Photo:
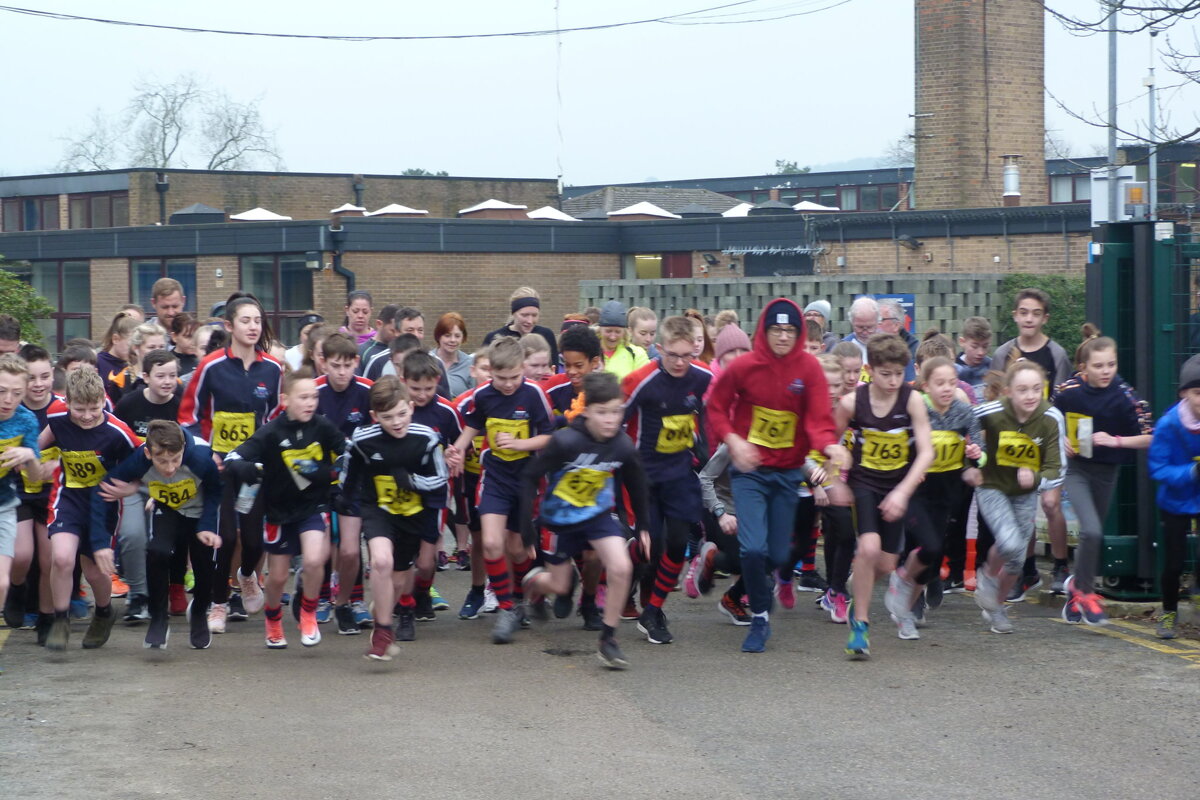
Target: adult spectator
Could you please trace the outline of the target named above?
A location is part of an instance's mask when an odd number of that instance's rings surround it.
[[[536,333],[542,336],[550,345],[551,363],[557,366],[559,358],[555,334],[549,329],[537,324],[540,318],[540,297],[537,291],[530,287],[521,287],[514,291],[510,299],[510,320],[505,326],[489,333],[485,336],[482,345],[486,346],[499,337],[519,338],[530,333]],[[597,309],[597,322],[599,318],[599,310]]]
[[[861,296],[854,300],[850,307],[849,317],[852,328],[852,332],[845,337],[843,341],[852,342],[859,348],[864,362],[866,362],[866,343],[878,330],[880,318],[880,311],[878,303],[872,296]]]
[[[373,300],[371,294],[364,290],[356,290],[348,293],[345,308],[345,320],[340,331],[355,338],[356,343],[360,346],[370,339],[374,337],[375,333],[371,326]]]
[[[177,280],[167,277],[157,279],[151,288],[151,303],[156,315],[147,321],[156,323],[168,331],[175,317],[184,310],[186,300],[182,286]]]
[[[475,356],[462,351],[462,346],[467,335],[465,320],[458,312],[447,312],[438,319],[434,329],[434,337],[437,346],[430,352],[442,365],[447,375],[450,397],[457,397],[473,387],[474,383],[471,377],[471,371]]]
[[[820,324],[823,330],[822,339],[825,352],[829,352],[840,340],[838,336],[828,329],[831,313],[831,305],[827,300],[819,299],[811,302],[804,308],[804,316],[806,320],[813,320]]]
[[[912,381],[916,378],[915,367],[915,357],[917,348],[920,342],[905,326],[905,319],[906,315],[901,304],[897,300],[889,298],[879,301],[880,317],[878,332],[897,336],[903,340],[910,351],[912,358],[905,369],[905,381]]]

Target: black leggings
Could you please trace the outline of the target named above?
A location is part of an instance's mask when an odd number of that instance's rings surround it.
[[[846,584],[851,568],[856,546],[856,539],[850,507],[829,505],[821,509],[826,572],[830,588],[834,593],[848,594]]]
[[[194,584],[192,597],[193,609],[203,616],[206,612],[213,591],[215,555],[214,549],[200,542],[196,536],[198,520],[186,517],[169,508],[160,506],[150,516],[146,554],[146,571],[150,610],[152,615],[166,615],[168,610],[169,590],[172,566],[178,553],[190,554],[193,567]]]
[[[961,478],[961,471],[939,473],[928,473],[910,504],[910,514],[906,521],[906,541],[909,551],[919,546],[918,559],[924,568],[920,574],[910,579],[924,586],[938,576],[943,558],[946,533],[952,517],[959,507],[964,485]],[[924,511],[924,519],[920,518],[922,507]]]
[[[1191,533],[1196,516],[1174,514],[1164,511],[1160,511],[1163,526],[1164,540],[1164,563],[1161,578],[1162,604],[1164,612],[1177,612],[1178,606],[1180,580],[1188,554],[1187,536]],[[1199,566],[1196,574],[1200,574]]]
[[[229,479],[224,486],[219,517],[218,532],[223,542],[217,554],[216,573],[212,593],[212,603],[224,603],[228,601],[229,591],[228,579],[237,542],[240,536],[242,546],[240,568],[241,574],[248,576],[255,570],[263,554],[263,527],[264,521],[263,496],[260,490],[249,514],[241,514],[236,511],[235,505],[240,483]]]
[[[806,558],[811,558],[815,550],[814,524],[816,517],[816,507],[814,499],[811,495],[807,497],[799,497],[794,518],[792,542],[788,562],[777,567],[778,577],[781,581],[791,580],[793,572],[797,563]]]

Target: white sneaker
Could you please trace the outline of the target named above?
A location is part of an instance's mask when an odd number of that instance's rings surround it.
[[[901,576],[900,571],[896,570],[891,573],[889,580],[889,586],[884,598],[886,607],[896,621],[912,620],[913,616],[909,599],[912,595],[913,584]]]
[[[898,637],[902,640],[916,640],[920,639],[920,634],[917,628],[913,617],[898,618],[894,615],[892,615],[893,620],[897,622],[898,628]]]
[[[493,613],[497,611],[498,607],[498,600],[492,589],[489,586],[485,588],[484,602],[480,609],[480,613]]]
[[[976,588],[974,594],[975,602],[983,611],[993,612],[1003,607],[1002,599],[999,595],[999,587],[998,578],[990,576],[985,569],[979,569],[976,574]]]
[[[244,608],[247,614],[252,614],[261,611],[265,602],[265,596],[259,584],[256,572],[252,572],[249,577],[243,577],[239,568],[236,574],[241,593]]]
[[[215,634],[224,634],[226,631],[226,620],[228,613],[228,605],[223,603],[219,604],[214,603],[210,605],[207,617],[207,622],[210,633]]]

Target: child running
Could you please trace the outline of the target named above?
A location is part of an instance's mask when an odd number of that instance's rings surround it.
[[[30,378],[27,364],[16,354],[7,353],[0,356],[0,605],[7,610],[10,578],[15,552],[18,519],[17,508],[21,501],[17,489],[21,468],[36,466],[40,457],[38,446],[39,431],[37,417],[22,405]]]
[[[542,479],[549,479],[541,504],[538,523],[549,531],[542,548],[547,568],[535,567],[524,579],[526,597],[532,602],[547,593],[569,593],[575,577],[574,557],[588,547],[596,552],[607,574],[608,592],[613,601],[605,605],[597,656],[610,669],[624,669],[629,665],[616,640],[622,606],[617,600],[628,595],[633,567],[627,553],[623,529],[615,514],[621,486],[627,491],[635,517],[644,528],[644,520],[648,520],[646,478],[633,443],[620,431],[624,414],[622,394],[614,375],[596,372],[583,378],[584,413],[553,435],[548,445],[534,458],[524,472],[521,512],[523,540],[528,547],[535,543],[534,504]],[[633,541],[648,555],[650,543],[649,531],[643,529]]]

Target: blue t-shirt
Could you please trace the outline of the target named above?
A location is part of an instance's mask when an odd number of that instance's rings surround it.
[[[36,457],[41,458],[37,442],[40,431],[37,416],[31,411],[23,406],[18,406],[10,419],[0,421],[0,452],[16,447],[28,447],[32,449]],[[17,495],[19,476],[19,472],[0,467],[0,505],[9,505]]]

